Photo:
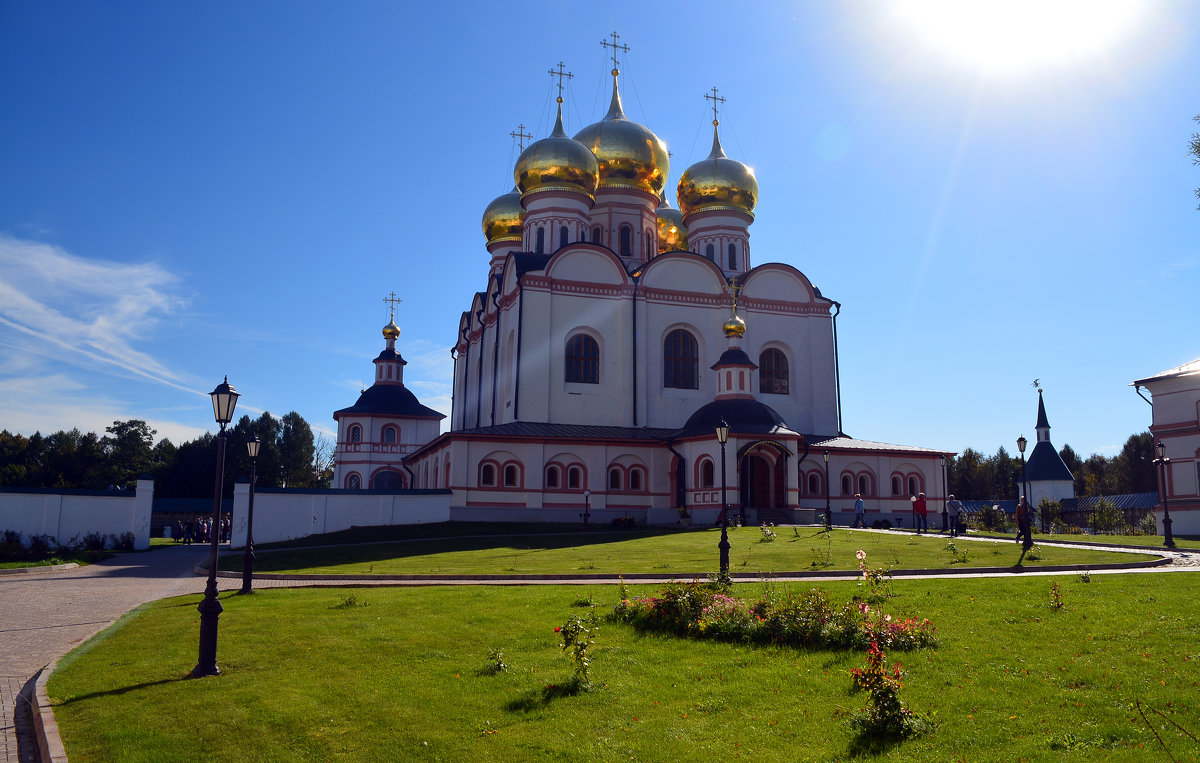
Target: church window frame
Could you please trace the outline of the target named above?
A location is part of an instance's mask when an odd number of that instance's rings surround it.
[[[629,491],[634,492],[642,492],[645,488],[646,483],[644,470],[640,467],[630,467],[628,477]]]
[[[618,491],[622,490],[624,481],[622,468],[617,465],[609,467],[608,474],[608,491]]]
[[[496,472],[497,474],[496,464],[488,462],[480,464],[479,481],[480,487],[496,487]]]
[[[362,426],[355,424],[348,429],[348,438],[351,443],[360,443],[362,440]]]
[[[619,228],[619,255],[627,257],[633,256],[633,244],[632,240],[633,236],[632,226],[623,223]]]
[[[435,457],[433,464],[433,482],[432,487],[437,490],[438,487],[438,483],[440,479],[439,459]]]
[[[700,477],[699,482],[701,487],[705,489],[712,489],[715,485],[715,464],[711,458],[704,458],[700,463],[699,467]]]
[[[900,475],[893,475],[891,479],[892,491],[892,496],[901,496],[903,493],[903,481]]]
[[[399,431],[397,427],[393,425],[386,425],[382,431],[382,442],[386,444],[397,444],[399,437]]]
[[[568,383],[591,384],[599,384],[600,356],[599,344],[594,337],[586,333],[579,332],[570,336],[566,342],[564,356],[564,380]]]
[[[810,472],[808,476],[808,493],[811,495],[819,495],[823,492],[821,483],[822,479],[821,475],[817,472]]]
[[[560,489],[561,479],[561,467],[556,464],[551,464],[546,467],[544,480],[545,484],[545,488],[555,490]]]
[[[873,480],[870,474],[863,473],[858,475],[856,480],[858,488],[856,492],[862,496],[874,496],[873,485]]]
[[[569,232],[568,227],[564,225],[560,227],[560,248],[565,247],[569,244]]]
[[[915,496],[923,492],[923,481],[918,474],[913,473],[908,475],[907,482],[911,496]]]
[[[699,344],[694,334],[686,328],[676,328],[668,333],[663,342],[663,388],[699,390]]]
[[[509,462],[503,466],[503,487],[508,488],[519,488],[521,485],[521,472],[520,465],[515,462]]]
[[[350,472],[345,479],[345,488],[351,490],[357,490],[361,489],[361,476],[356,472]]]
[[[573,465],[568,467],[567,472],[567,490],[582,490],[585,483],[583,468],[578,465]]]
[[[727,269],[732,270],[737,269],[737,249],[735,243],[728,243]]]
[[[706,258],[710,261],[715,261],[715,249],[714,245],[710,243],[706,247],[705,254]]]
[[[841,496],[847,496],[852,494],[853,482],[851,475],[847,474],[843,474],[841,477]]]
[[[602,231],[601,227],[597,225],[592,227],[591,243],[600,244],[602,243]]]
[[[536,230],[535,239],[535,253],[544,253],[545,247],[545,228],[539,225]]]
[[[777,347],[767,347],[761,351],[758,359],[759,371],[759,393],[764,394],[773,394],[786,395],[790,394],[790,370],[787,355]]]

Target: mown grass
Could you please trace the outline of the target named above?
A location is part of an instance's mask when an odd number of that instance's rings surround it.
[[[862,653],[764,648],[639,635],[625,625],[605,623],[593,650],[592,691],[572,694],[561,688],[572,672],[552,629],[592,600],[603,613],[616,601],[617,587],[480,587],[264,590],[248,597],[224,596],[218,655],[221,677],[185,680],[196,659],[199,596],[157,601],[128,617],[62,661],[48,685],[69,757],[74,761],[375,760],[607,760],[633,758],[644,760],[830,760],[881,755],[910,760],[1165,760],[1163,749],[1139,713],[1137,702],[1178,761],[1200,759],[1200,748],[1171,723],[1200,736],[1200,622],[1194,610],[1196,584],[1192,574],[1142,574],[1019,578],[897,581],[886,611],[934,619],[941,642],[937,649],[888,656],[905,664],[904,700],[937,724],[934,733],[898,744],[853,737],[845,720],[865,699],[849,692],[848,668],[863,664]],[[850,582],[820,585],[842,600],[862,590]],[[487,654],[501,649],[509,670],[491,673]],[[1053,582],[1061,586],[1062,610],[1048,606]],[[762,585],[738,585],[738,595],[757,596]]]
[[[457,574],[650,573],[690,576],[716,571],[719,529],[664,532],[595,531],[587,534],[553,534],[429,539],[264,552],[257,555],[255,571],[329,575],[412,574]],[[1029,566],[1068,564],[1092,565],[1108,562],[1129,562],[1152,558],[1142,555],[1040,545],[1033,554],[1024,554],[1016,543],[954,540],[958,549],[967,551],[967,561],[955,561],[946,537],[834,529],[828,536],[814,528],[778,528],[776,541],[765,542],[759,527],[730,529],[731,570],[734,574],[857,569],[856,550],[865,550],[871,567],[888,566],[898,569]],[[228,556],[220,561],[223,569],[241,569],[240,557]]]
[[[1163,548],[1164,538],[1160,535],[1118,535],[1098,534],[1096,535],[1067,535],[1039,536],[1049,539],[1088,543],[1099,545],[1121,545]],[[1200,539],[1196,536],[1173,536],[1176,547],[1182,549],[1200,549]],[[1038,533],[1034,532],[1035,539],[1039,537]]]

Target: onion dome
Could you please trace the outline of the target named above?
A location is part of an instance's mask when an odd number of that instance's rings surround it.
[[[733,312],[723,325],[724,334],[726,338],[741,338],[746,333],[746,324],[744,320],[734,312]]]
[[[533,193],[551,190],[558,190],[579,193],[592,197],[597,187],[598,169],[596,158],[588,148],[579,142],[568,137],[563,129],[560,97],[555,127],[550,136],[535,142],[523,151],[518,159],[514,173],[517,185],[523,198]]]
[[[387,340],[391,340],[393,341],[398,338],[401,332],[398,326],[394,325],[394,320],[390,320],[389,322],[382,330],[383,337]]]
[[[522,225],[523,209],[521,205],[519,192],[515,188],[510,192],[498,197],[490,203],[483,214],[482,225],[488,244],[501,241],[522,241]]]
[[[727,157],[722,149],[717,131],[717,124],[714,120],[714,134],[712,151],[707,158],[690,166],[680,179],[678,187],[678,197],[679,205],[685,217],[697,211],[733,209],[751,215],[758,199],[758,185],[754,172],[749,166]]]
[[[658,196],[665,186],[669,170],[669,160],[665,144],[649,129],[628,119],[624,114],[617,87],[617,71],[613,69],[613,91],[609,111],[602,120],[585,128],[575,135],[575,139],[589,148],[599,163],[599,188],[642,190]]]
[[[683,222],[682,213],[671,206],[665,198],[660,197],[660,205],[656,211],[658,234],[658,249],[660,254],[670,251],[686,251],[688,247],[688,231]]]

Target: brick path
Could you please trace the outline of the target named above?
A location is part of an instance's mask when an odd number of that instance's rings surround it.
[[[0,728],[0,763],[37,763],[36,748],[29,736],[30,720],[21,716],[23,686],[32,691],[32,679],[38,671],[139,605],[165,597],[203,592],[205,577],[193,573],[194,566],[208,558],[208,546],[175,546],[146,553],[125,554],[86,567],[0,575],[0,706],[4,712]],[[597,584],[596,580],[549,580],[367,581],[353,580],[352,585],[462,585]],[[346,585],[350,581],[345,577],[297,580],[255,578],[255,588]],[[1143,572],[1200,571],[1200,554],[1175,554],[1172,566],[1148,569]],[[224,577],[219,579],[220,591],[237,590],[241,578]],[[818,580],[804,575],[778,576],[778,580]],[[1054,574],[1029,571],[1018,575]],[[1006,576],[994,574],[968,576]]]

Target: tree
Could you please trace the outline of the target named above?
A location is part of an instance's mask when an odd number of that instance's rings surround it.
[[[335,442],[324,433],[317,437],[314,447],[314,470],[316,482],[314,487],[330,488],[335,462]]]
[[[145,420],[131,419],[126,421],[114,421],[112,426],[106,427],[106,432],[110,435],[103,438],[102,443],[108,455],[108,470],[112,484],[121,487],[131,487],[139,475],[154,471],[153,449],[155,430],[151,429]]]
[[[1154,439],[1152,434],[1148,431],[1131,435],[1127,440],[1121,452],[1110,464],[1113,471],[1112,480],[1118,493],[1154,492],[1157,488],[1157,478],[1154,463]]]
[[[1059,452],[1060,457],[1071,473],[1075,482],[1075,489],[1077,494],[1084,494],[1082,489],[1083,467],[1083,461],[1069,444],[1065,444]]]
[[[296,412],[292,410],[282,418],[282,427],[278,441],[280,456],[283,466],[282,478],[284,486],[293,487],[312,487],[316,482],[314,467],[315,450],[313,433],[309,424]]]
[[[1193,165],[1200,165],[1200,133],[1193,133],[1190,138],[1189,153],[1192,157]],[[1200,123],[1200,114],[1192,118],[1198,123]],[[1196,191],[1197,196],[1200,197],[1200,187]],[[1200,211],[1200,205],[1196,208]]]
[[[957,498],[965,500],[977,500],[990,498],[991,494],[989,489],[990,477],[987,461],[980,452],[967,447],[962,453],[950,461],[948,468],[949,492],[954,494]]]

